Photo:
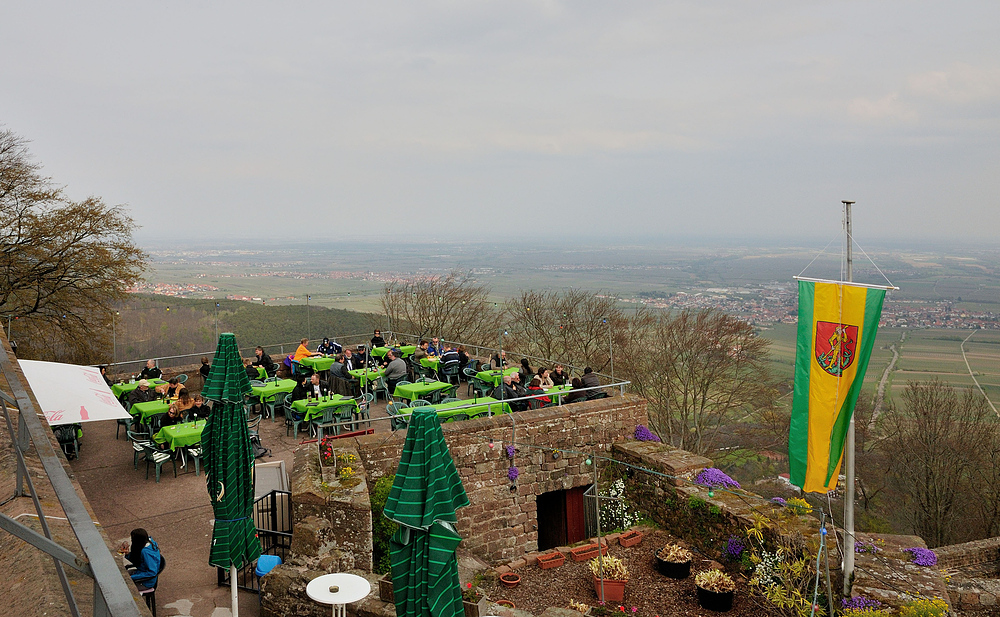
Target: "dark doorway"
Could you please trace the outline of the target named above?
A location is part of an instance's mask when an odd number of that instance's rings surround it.
[[[584,493],[588,487],[578,487],[573,489],[549,492],[537,496],[538,550],[546,550],[554,547],[570,545],[586,539],[584,508]]]

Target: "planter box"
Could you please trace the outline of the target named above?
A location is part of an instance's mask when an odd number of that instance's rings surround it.
[[[623,547],[629,547],[637,545],[641,542],[644,536],[642,532],[637,530],[633,530],[625,533],[619,537],[619,544]]]
[[[537,563],[542,570],[559,567],[565,563],[565,555],[558,551],[548,554],[542,555],[537,558]]]
[[[389,603],[394,603],[393,582],[392,584],[391,573],[385,575],[378,580],[379,593],[379,597],[381,601]]]
[[[718,612],[725,612],[731,610],[734,600],[735,592],[713,592],[696,586],[697,595],[700,606],[706,609]]]
[[[463,600],[463,606],[465,614],[465,617],[485,617],[487,613],[486,605],[488,601],[484,595],[478,602],[470,602]]]
[[[571,549],[570,554],[572,560],[577,562],[586,561],[597,557],[599,548],[597,544],[591,544]],[[599,546],[601,555],[607,555],[608,551],[608,547],[606,543]]]
[[[612,602],[619,603],[623,602],[625,587],[628,580],[623,580],[603,579],[603,589],[604,593],[602,598],[602,582],[600,578],[592,575],[596,595],[601,602]]]

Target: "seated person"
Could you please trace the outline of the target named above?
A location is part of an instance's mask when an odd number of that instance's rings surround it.
[[[342,377],[349,380],[354,378],[348,372],[358,368],[362,368],[363,365],[358,362],[358,360],[350,349],[346,349],[343,351],[342,368]]]
[[[527,358],[522,358],[520,364],[521,366],[519,370],[520,375],[522,384],[526,384],[535,376],[535,372],[531,367],[529,362]]]
[[[189,411],[194,405],[194,399],[189,394],[188,389],[182,386],[178,392],[176,404],[180,412],[185,413]]]
[[[201,357],[201,365],[199,369],[199,373],[204,381],[209,376],[211,368],[208,357]]]
[[[368,365],[368,356],[366,347],[363,345],[358,345],[354,354],[356,368],[363,368]]]
[[[256,358],[253,362],[253,365],[257,367],[261,367],[265,369],[266,374],[273,375],[275,371],[275,367],[271,358],[260,345],[255,348],[255,354]]]
[[[581,380],[583,387],[589,388],[601,386],[598,375],[589,367],[585,367],[583,376]],[[601,390],[591,390],[587,392],[587,396],[592,397],[605,391]]]
[[[100,365],[100,372],[104,380],[109,387],[113,384],[112,380],[108,377],[107,372],[107,365]]]
[[[156,385],[155,390],[158,394],[163,395],[167,398],[176,398],[179,391],[183,386],[176,377],[173,377],[165,384]]]
[[[303,379],[302,382],[296,385],[292,392],[292,401],[312,398],[319,398],[327,395],[329,392],[327,384],[321,382],[318,373],[313,373],[310,377]]]
[[[568,394],[563,397],[563,403],[570,403],[585,400],[588,392],[582,391],[584,387],[580,378],[573,378],[571,383],[573,388]]]
[[[157,545],[148,535],[145,529],[139,528],[131,531],[131,544],[126,543],[119,548],[119,552],[123,553],[123,560],[127,571],[139,590],[151,589],[157,587],[157,578],[163,567],[163,560]]]
[[[321,343],[317,349],[318,353],[325,355],[330,355],[338,352],[331,343],[329,337],[324,337]]]
[[[550,374],[550,378],[554,385],[559,386],[564,385],[569,380],[568,374],[564,373],[564,368],[561,364],[557,364],[554,369]]]
[[[463,370],[469,365],[471,359],[466,350],[465,345],[458,345],[457,351],[459,359],[460,374],[464,380]]]
[[[511,386],[517,394],[518,397],[522,397],[527,395],[526,389],[521,381],[520,376],[520,372],[511,374]]]
[[[554,382],[551,378],[549,368],[539,367],[536,377],[540,382],[540,386],[544,389],[550,388],[555,386]]]
[[[192,405],[188,412],[189,418],[193,421],[201,419],[206,419],[211,415],[211,410],[200,393],[192,394]]]
[[[461,361],[459,353],[452,346],[445,344],[440,357],[440,361],[438,369],[438,373],[440,381],[447,381],[446,370],[458,368],[458,375],[461,375]]]
[[[518,398],[518,394],[513,387],[513,379],[511,375],[505,375],[502,379],[501,384],[495,388],[491,395],[492,398],[499,400],[508,400]],[[516,401],[509,404],[514,411],[523,411],[527,409],[527,401]]]
[[[156,394],[149,386],[149,381],[142,379],[138,382],[139,386],[128,395],[128,400],[131,405],[155,400]]]
[[[149,380],[158,379],[162,376],[162,372],[156,365],[154,359],[149,359],[147,362],[145,367],[139,372],[139,378]]]
[[[384,377],[390,394],[394,393],[397,382],[404,380],[407,375],[407,363],[398,356],[399,350],[393,349],[387,352],[386,357],[388,363],[385,368]]]
[[[245,371],[248,378],[252,380],[260,381],[260,375],[257,367],[253,365],[253,360],[249,358],[244,358],[243,361]]]
[[[529,384],[526,390],[527,396],[542,394],[546,391],[541,387],[541,383],[538,377],[534,377]],[[536,399],[539,402],[540,406],[547,406],[552,404],[550,397],[544,396]]]
[[[417,362],[422,359],[431,356],[428,352],[429,343],[425,340],[421,340],[418,345],[416,349],[412,355],[412,361]]]
[[[506,352],[501,350],[499,355],[495,354],[491,357],[490,362],[490,368],[500,369],[507,366]]]
[[[443,351],[441,344],[438,337],[433,337],[431,342],[427,348],[427,352],[429,356],[439,356]]]
[[[291,359],[294,362],[299,362],[303,358],[317,356],[322,354],[308,350],[308,346],[309,340],[306,338],[302,338],[299,346],[294,353]]]
[[[164,428],[170,426],[183,423],[184,419],[182,414],[175,403],[170,405],[167,412],[161,417],[158,432]],[[159,444],[160,449],[169,449],[168,443]]]
[[[386,342],[384,338],[383,338],[379,329],[376,329],[372,338],[370,344],[372,348],[381,347],[386,347]]]

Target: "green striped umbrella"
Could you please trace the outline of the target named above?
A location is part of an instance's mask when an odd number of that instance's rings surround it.
[[[254,497],[254,459],[243,406],[244,396],[252,391],[244,369],[234,335],[225,332],[220,337],[213,363],[202,392],[203,396],[215,402],[202,436],[203,455],[209,495],[213,506],[215,521],[209,560],[210,565],[230,569],[233,592],[233,615],[237,608],[235,571],[256,560],[260,554],[260,546],[252,516]]]
[[[397,617],[462,617],[464,613],[455,551],[461,540],[455,528],[457,521],[455,510],[469,503],[446,443],[435,411],[416,408],[412,414],[398,469],[384,509],[385,516],[400,526],[390,541],[390,557]]]

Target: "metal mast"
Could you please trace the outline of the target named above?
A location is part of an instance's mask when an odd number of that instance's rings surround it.
[[[845,536],[843,562],[844,590],[845,595],[849,594],[854,571],[855,545],[854,512],[855,490],[855,421],[852,413],[846,437],[845,466],[845,513],[844,522]],[[846,250],[846,282],[853,282],[852,242],[853,242],[851,212],[853,201],[844,200],[845,216]]]

